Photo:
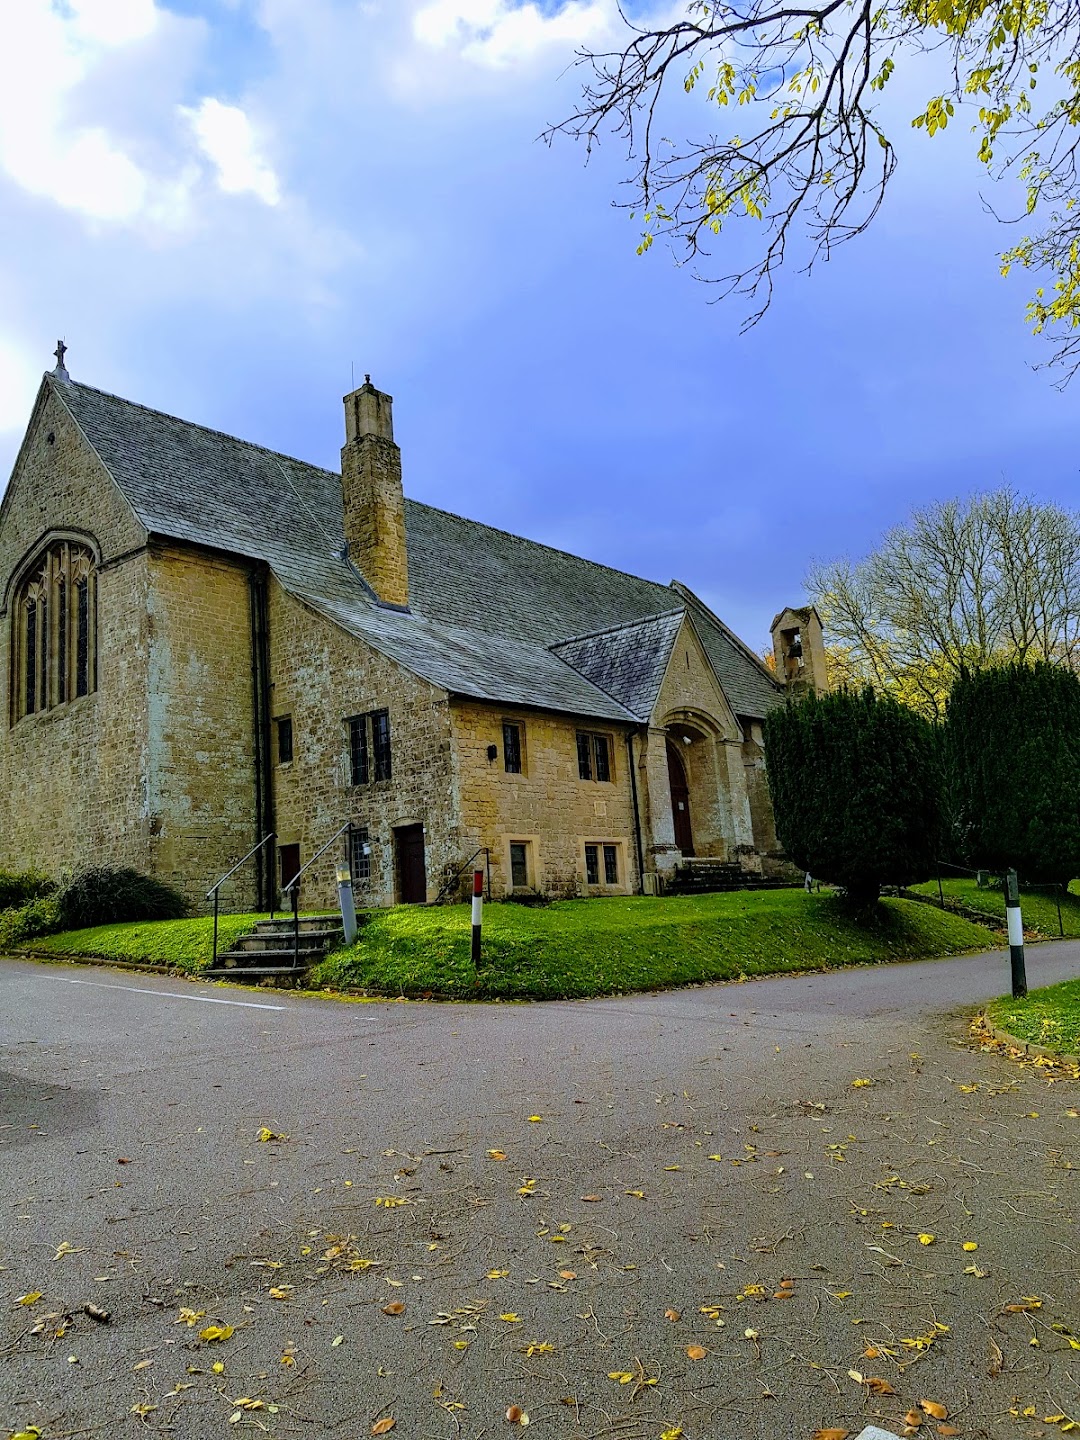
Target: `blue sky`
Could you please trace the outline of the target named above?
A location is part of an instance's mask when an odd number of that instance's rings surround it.
[[[958,125],[934,142],[907,129],[921,89],[891,97],[902,165],[874,230],[806,278],[790,271],[762,324],[741,337],[739,302],[720,304],[659,246],[637,258],[637,225],[610,204],[624,167],[614,142],[585,168],[580,147],[537,143],[539,131],[572,108],[580,80],[567,66],[576,44],[614,34],[614,0],[102,0],[23,0],[0,11],[0,472],[8,474],[40,375],[60,334],[75,378],[319,463],[336,466],[351,368],[393,393],[407,494],[653,578],[688,583],[758,649],[774,612],[800,598],[809,560],[863,552],[913,505],[1002,483],[1070,505],[1076,493],[1075,396],[1031,368],[1045,350],[1024,331],[1025,279],[1000,279],[995,255],[1015,237],[985,212],[971,138]],[[686,130],[700,129],[698,101],[686,101]]]

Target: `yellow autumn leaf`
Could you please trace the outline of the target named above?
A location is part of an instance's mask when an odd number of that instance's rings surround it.
[[[676,1426],[666,1430],[661,1433],[660,1440],[681,1440],[684,1434],[682,1427]]]
[[[851,1082],[852,1088],[860,1088],[872,1085],[873,1081],[869,1078],[856,1078]]]
[[[220,1361],[213,1362],[212,1369],[213,1373],[221,1375],[220,1374],[224,1373],[225,1369],[224,1363]]]
[[[376,1197],[374,1201],[375,1205],[387,1208],[395,1208],[410,1203],[406,1197],[394,1196],[385,1196],[383,1197]]]
[[[515,1312],[506,1312],[499,1315],[499,1320],[509,1323],[520,1323],[520,1316]]]
[[[534,1341],[527,1346],[524,1352],[528,1358],[538,1354],[554,1353],[555,1346],[548,1342]]]
[[[158,1407],[154,1404],[150,1403],[132,1405],[130,1413],[144,1418],[155,1411]]]
[[[263,1143],[286,1140],[288,1137],[282,1134],[277,1134],[270,1129],[264,1126],[258,1132],[256,1137],[258,1141]]]
[[[182,1323],[192,1327],[200,1320],[206,1317],[206,1312],[202,1311],[197,1311],[187,1307],[181,1307],[178,1317],[173,1323],[178,1324]]]
[[[497,1161],[505,1161],[507,1158],[506,1153],[500,1149],[488,1149],[487,1154],[488,1158]]]
[[[608,1372],[608,1378],[621,1384],[631,1383],[634,1378],[633,1374],[629,1372]]]
[[[332,1349],[338,1347],[343,1343],[344,1336],[339,1334],[332,1340],[331,1345]]]
[[[962,1247],[964,1251],[969,1252],[977,1251],[979,1247],[977,1242],[970,1241],[964,1242]]]
[[[234,1327],[227,1324],[222,1325],[211,1325],[206,1327],[199,1332],[199,1338],[204,1341],[209,1342],[223,1341],[228,1339],[234,1334]]]
[[[543,1116],[536,1114],[528,1116],[528,1121],[531,1123],[541,1123]]]
[[[27,1430],[21,1431],[11,1436],[11,1440],[40,1440],[41,1434],[40,1430],[36,1427],[30,1426]]]
[[[293,1286],[286,1284],[287,1285],[271,1287],[268,1291],[270,1298],[281,1301],[291,1299],[293,1291]]]
[[[488,1271],[485,1278],[489,1280],[503,1279],[508,1278],[510,1271],[505,1269],[493,1269]]]
[[[923,1232],[918,1235],[918,1239],[921,1244],[925,1246],[929,1246],[935,1243],[936,1237],[930,1233]]]
[[[397,1421],[392,1417],[388,1416],[376,1422],[372,1427],[371,1434],[378,1436],[387,1433],[395,1427]]]
[[[64,1241],[58,1246],[53,1260],[58,1260],[64,1256],[71,1253],[83,1253],[82,1249],[77,1249],[69,1241]]]

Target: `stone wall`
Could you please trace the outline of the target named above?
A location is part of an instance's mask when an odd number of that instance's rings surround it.
[[[150,632],[147,607],[149,587],[144,531],[56,395],[47,386],[39,399],[0,513],[0,867],[16,869],[34,866],[54,876],[92,864],[115,863],[146,870],[149,829],[146,789],[148,738],[146,671]],[[22,567],[54,531],[80,538],[100,555],[97,589],[97,691],[11,723],[12,587]]]
[[[627,727],[544,712],[456,699],[452,703],[453,753],[465,859],[473,848],[490,847],[493,894],[502,897],[511,891],[509,843],[520,840],[529,846],[529,891],[552,895],[635,893],[638,886],[636,844],[626,741]],[[579,729],[609,735],[613,779],[609,782],[579,779],[576,738]],[[585,844],[617,844],[619,881],[615,887],[586,885]],[[522,774],[506,774],[503,749],[503,720],[522,726]],[[488,760],[488,747],[496,746],[496,758]]]
[[[206,891],[256,843],[253,683],[248,564],[218,558],[193,548],[154,546],[149,557],[147,700],[149,725],[145,804],[149,838],[149,868],[182,891],[197,910],[207,909]],[[221,892],[222,907],[236,911],[254,909],[257,903],[254,864],[247,864]]]
[[[389,905],[397,899],[393,830],[399,826],[424,824],[428,898],[435,899],[447,867],[465,860],[456,825],[451,771],[449,706],[445,693],[377,652],[294,597],[272,578],[269,587],[272,717],[292,716],[294,760],[278,764],[275,731],[272,755],[278,845],[298,844],[304,864],[339,826],[351,820],[369,830],[371,877],[355,886],[357,905]],[[384,708],[390,711],[392,779],[351,786],[347,718]],[[343,841],[319,861],[302,891],[302,905],[319,907],[336,902],[334,867],[344,857]]]

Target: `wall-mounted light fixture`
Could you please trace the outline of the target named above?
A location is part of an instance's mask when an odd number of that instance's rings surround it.
[[[486,754],[489,763],[492,763],[497,759],[498,751],[496,744],[490,744],[487,748]]]

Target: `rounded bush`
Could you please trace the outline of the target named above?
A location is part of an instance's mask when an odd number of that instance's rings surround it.
[[[32,901],[52,893],[56,888],[55,883],[42,874],[33,870],[29,870],[22,872],[8,872],[0,871],[0,912],[10,909],[21,907]]]
[[[160,920],[180,918],[187,913],[187,903],[179,893],[166,883],[143,875],[133,869],[104,866],[89,868],[77,873],[61,885],[55,896],[62,929],[79,929],[99,925],[141,920]]]

